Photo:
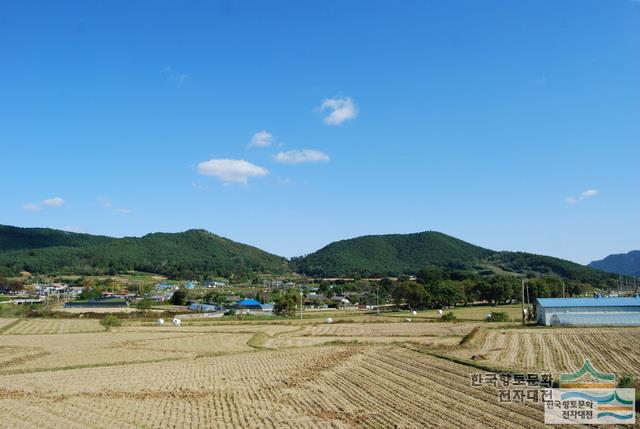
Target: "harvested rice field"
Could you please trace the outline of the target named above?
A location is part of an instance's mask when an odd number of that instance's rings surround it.
[[[21,319],[12,324],[3,331],[4,335],[17,334],[66,334],[73,333],[96,332],[104,331],[98,320],[80,319]]]
[[[472,387],[471,376],[483,370],[441,357],[442,353],[465,355],[473,347],[516,348],[495,357],[515,364],[524,343],[517,335],[545,334],[548,330],[498,328],[461,346],[462,339],[478,325],[469,323],[361,323],[292,325],[288,324],[185,324],[179,327],[134,323],[106,331],[76,332],[91,327],[88,320],[72,321],[39,319],[21,320],[0,336],[0,428],[398,428],[544,428],[542,404],[536,403],[499,403],[497,388],[488,386]],[[511,332],[515,339],[502,340],[502,332]],[[561,355],[549,354],[551,361]],[[631,358],[628,365],[638,361]]]
[[[456,354],[463,357],[479,356],[488,362],[502,367],[545,370],[555,373],[576,371],[581,367],[585,359],[590,359],[595,366],[602,371],[640,375],[640,328],[536,328],[532,329],[488,329],[480,334],[467,348],[460,349]]]

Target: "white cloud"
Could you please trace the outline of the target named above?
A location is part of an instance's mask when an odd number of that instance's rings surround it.
[[[578,203],[590,198],[597,196],[599,193],[599,191],[594,189],[588,189],[584,191],[578,196],[571,196],[566,198],[565,201],[570,204],[573,204]]]
[[[41,210],[41,207],[36,204],[32,203],[27,203],[22,206],[23,210],[28,211],[37,211]]]
[[[191,185],[194,189],[202,190],[203,191],[208,190],[208,186],[204,184],[201,184],[196,182],[192,182]]]
[[[329,125],[339,125],[348,120],[356,118],[358,111],[356,106],[351,98],[339,98],[335,97],[333,98],[324,100],[319,110],[322,111],[328,110],[330,111],[329,115],[324,118],[324,122]]]
[[[281,152],[277,153],[274,158],[277,162],[284,163],[292,164],[307,163],[326,162],[330,160],[329,156],[321,151],[308,149],[302,150],[293,150]]]
[[[265,130],[261,130],[263,131],[256,132],[253,136],[249,145],[249,147],[266,147],[271,146],[274,140],[273,135]]]
[[[63,198],[57,197],[53,197],[42,201],[42,204],[48,206],[53,207],[57,207],[61,206],[65,203],[64,202]]]
[[[262,177],[269,174],[268,170],[244,160],[224,159],[211,159],[211,160],[199,163],[197,167],[199,173],[203,175],[216,177],[225,183],[238,183],[247,184],[249,178],[256,177]]]
[[[542,87],[546,86],[549,80],[546,76],[540,76],[542,77],[538,77],[535,81],[536,86],[541,87]]]
[[[112,208],[113,206],[112,202],[110,198],[105,196],[103,196],[98,198],[99,205],[105,208]]]
[[[132,212],[133,211],[127,208],[114,208],[114,205],[111,199],[111,198],[104,196],[98,198],[98,201],[100,205],[104,208],[111,210],[114,212],[124,214],[128,214]]]
[[[163,72],[167,81],[175,82],[179,86],[185,83],[191,79],[191,76],[185,73],[178,73],[174,71],[171,67],[164,67]]]

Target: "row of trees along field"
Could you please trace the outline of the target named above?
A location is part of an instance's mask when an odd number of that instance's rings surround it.
[[[395,280],[384,278],[379,281],[360,280],[334,285],[322,284],[319,291],[329,297],[335,294],[344,294],[358,297],[360,303],[371,304],[390,302],[407,305],[415,309],[438,308],[449,306],[466,305],[474,302],[483,301],[496,305],[521,300],[522,277],[510,275],[499,275],[483,277],[471,272],[458,270],[435,268],[426,268],[417,273],[415,281],[409,280],[408,276],[402,276]],[[539,297],[563,297],[563,280],[558,276],[525,277],[529,298],[532,302]],[[564,296],[576,296],[590,293],[594,290],[591,285],[574,281],[564,280]]]

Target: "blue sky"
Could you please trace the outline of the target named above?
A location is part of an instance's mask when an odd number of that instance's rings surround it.
[[[311,252],[335,240],[366,234],[403,233],[434,229],[489,248],[549,254],[585,263],[611,253],[640,248],[640,0],[463,1],[277,1],[261,2],[23,1],[5,1],[0,8],[0,138],[1,152],[0,223],[22,226],[43,226],[118,236],[200,228],[289,257]]]

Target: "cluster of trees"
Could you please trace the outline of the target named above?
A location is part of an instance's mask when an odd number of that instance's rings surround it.
[[[21,279],[11,279],[0,277],[0,294],[12,294],[20,291],[24,288],[25,282]]]
[[[293,316],[300,305],[300,292],[294,288],[291,288],[286,291],[279,293],[274,300],[274,314],[284,316]]]
[[[391,291],[392,300],[398,304],[403,303],[414,309],[431,308],[440,308],[459,305],[467,305],[472,302],[483,301],[493,305],[504,304],[515,301],[520,301],[522,294],[522,277],[510,275],[497,275],[489,277],[481,277],[468,272],[435,268],[428,268],[417,272],[416,281],[400,281]],[[564,281],[559,277],[553,276],[525,278],[525,287],[526,297],[532,302],[539,297],[556,297],[581,295],[593,291],[590,285],[574,281]]]

